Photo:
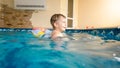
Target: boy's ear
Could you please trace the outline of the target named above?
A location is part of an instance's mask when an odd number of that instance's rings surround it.
[[[57,27],[57,23],[54,23],[54,26]]]

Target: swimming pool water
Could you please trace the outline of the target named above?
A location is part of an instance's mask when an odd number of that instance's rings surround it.
[[[68,34],[68,37],[74,38],[72,40],[66,41],[59,41],[62,49],[58,49],[58,50],[51,46],[54,44],[52,40],[48,39],[41,39],[34,37],[30,31],[26,32],[27,31],[19,32],[11,31],[9,32],[0,32],[0,68],[120,68],[120,41],[116,40],[104,40],[100,37],[91,35],[87,33],[74,33]],[[63,47],[64,46],[66,47]]]

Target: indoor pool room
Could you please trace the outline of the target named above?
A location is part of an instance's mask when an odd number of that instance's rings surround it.
[[[0,68],[120,68],[120,12],[120,0],[0,0]]]

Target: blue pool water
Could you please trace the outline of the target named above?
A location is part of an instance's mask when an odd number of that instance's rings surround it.
[[[53,41],[49,39],[41,39],[34,37],[31,31],[26,31],[22,30],[24,31],[1,31],[0,34],[0,68],[120,68],[120,43],[118,33],[117,35],[116,33],[117,37],[113,37],[116,39],[111,38],[106,40],[106,36],[105,38],[100,36],[92,36],[94,35],[89,33],[83,32],[75,32],[67,31],[68,37],[73,38],[72,40],[64,41],[56,41],[60,43],[62,49],[55,49],[54,47],[55,45]]]

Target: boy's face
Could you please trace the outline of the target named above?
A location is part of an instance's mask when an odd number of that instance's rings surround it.
[[[61,16],[60,17],[54,24],[55,28],[56,29],[62,32],[63,31],[65,31],[66,27],[66,18],[65,18]]]

